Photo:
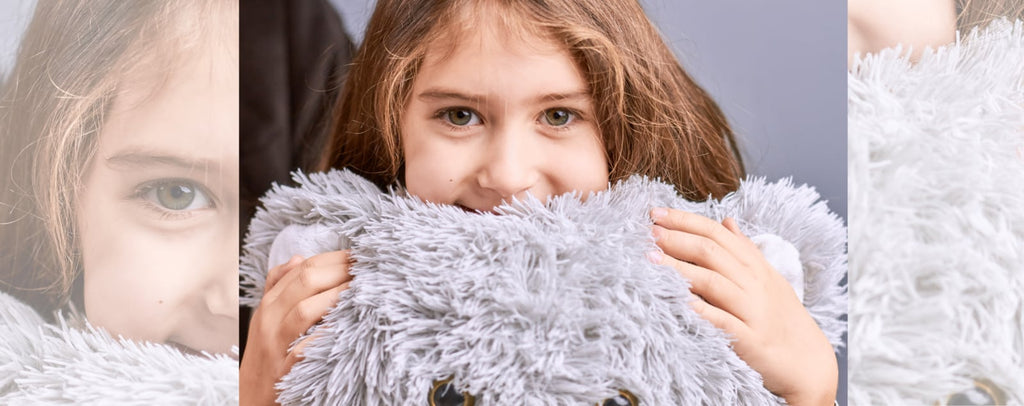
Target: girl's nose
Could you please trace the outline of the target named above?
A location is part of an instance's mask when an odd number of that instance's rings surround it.
[[[488,145],[488,149],[483,157],[484,161],[481,169],[478,174],[478,182],[481,187],[492,191],[503,199],[510,200],[514,197],[521,199],[536,184],[540,177],[540,166],[543,154],[532,141],[532,135],[527,131],[520,131],[498,130],[493,136]]]
[[[210,275],[207,281],[207,285],[203,292],[203,299],[209,314],[216,316],[237,318],[239,311],[238,271],[239,265],[238,256],[223,254],[237,251],[238,238],[234,238],[225,238],[223,244],[219,244],[220,253],[210,258],[216,258],[208,269]],[[236,224],[233,230],[236,236],[238,228]]]
[[[238,318],[239,307],[238,284],[238,265],[236,261],[233,273],[223,272],[217,278],[205,293],[204,299],[209,313],[213,315],[234,318]]]

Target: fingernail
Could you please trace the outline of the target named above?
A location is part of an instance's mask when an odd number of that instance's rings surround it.
[[[651,211],[651,215],[652,219],[656,221],[660,219],[668,214],[666,209],[662,208],[655,208]]]
[[[648,251],[646,254],[647,259],[651,262],[655,264],[660,264],[663,255],[661,252],[657,251]]]
[[[651,231],[652,235],[653,236],[655,241],[658,241],[661,237],[662,231],[662,227],[655,225],[651,227]]]

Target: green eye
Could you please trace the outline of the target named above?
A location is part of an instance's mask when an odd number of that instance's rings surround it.
[[[639,402],[635,396],[631,393],[624,390],[620,390],[618,395],[611,398],[606,399],[601,403],[597,406],[638,406]]]
[[[446,116],[447,120],[452,124],[458,126],[464,126],[478,124],[479,120],[475,113],[470,110],[464,109],[453,109],[447,111]]]
[[[171,212],[179,212],[203,209],[215,206],[212,200],[204,188],[196,183],[185,179],[159,179],[143,184],[137,191],[135,197],[145,200],[158,209]]]
[[[429,406],[473,406],[475,403],[475,398],[470,394],[463,392],[458,392],[451,382],[453,378],[448,378],[443,380],[434,382],[431,390],[428,396],[428,402]]]
[[[544,119],[549,125],[557,127],[564,126],[572,122],[575,116],[572,112],[564,109],[549,109],[544,112]]]
[[[156,197],[161,206],[171,210],[181,210],[186,208],[196,199],[196,191],[192,185],[177,183],[179,184],[167,184],[161,185],[156,188]]]

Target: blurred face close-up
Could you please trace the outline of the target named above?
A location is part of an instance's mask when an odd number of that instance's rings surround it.
[[[885,48],[901,45],[904,51],[912,49],[911,58],[915,60],[921,55],[925,48],[936,48],[954,41],[956,32],[956,8],[953,0],[902,0],[898,1],[880,0],[848,0],[848,65],[852,65],[857,55],[864,55],[877,52]]]
[[[167,343],[194,350],[225,353],[238,343],[237,249],[238,245],[238,49],[228,46],[210,45],[186,54],[166,75],[152,71],[130,74],[123,80],[99,137],[96,153],[88,164],[79,198],[78,222],[84,273],[84,299],[86,314],[91,323],[128,338]]]
[[[589,91],[581,73],[566,50],[545,39],[512,35],[495,28],[478,29],[463,34],[462,41],[438,41],[430,47],[414,82],[412,92],[401,118],[401,134],[404,152],[406,187],[411,194],[434,203],[454,204],[467,209],[489,211],[502,202],[531,195],[539,199],[574,191],[584,193],[606,189],[608,184],[608,168]],[[447,53],[451,44],[459,45]],[[484,22],[477,27],[489,27]]]

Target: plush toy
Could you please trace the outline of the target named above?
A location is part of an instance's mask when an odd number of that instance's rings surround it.
[[[113,338],[103,330],[92,327],[80,317],[57,315],[57,324],[48,324],[29,306],[0,291],[0,405],[91,404],[206,404],[211,405],[238,404],[238,361],[226,355],[190,355],[166,345]]]
[[[898,49],[888,49],[857,62],[849,74],[850,284],[853,299],[850,305],[849,398],[852,405],[897,404],[1024,404],[1024,23],[1000,20],[936,51],[926,51],[915,65]]]
[[[770,257],[782,258],[775,267],[796,268],[804,303],[835,347],[841,345],[846,310],[844,226],[810,188],[752,179],[721,201],[689,202],[677,196],[672,186],[634,176],[584,200],[567,194],[543,204],[532,198],[497,207],[499,214],[466,212],[458,207],[426,203],[398,192],[382,193],[373,184],[345,170],[295,176],[298,187],[275,187],[250,226],[241,272],[244,305],[258,306],[267,269],[294,256],[351,248],[353,281],[321,324],[310,331],[314,336],[301,359],[277,386],[282,404],[424,405],[703,404],[715,405],[783,403],[763,387],[761,378],[730,349],[729,337],[690,309],[688,283],[675,270],[648,262],[644,252],[655,249],[648,212],[654,206],[667,206],[703,214],[717,220],[733,216]]]

